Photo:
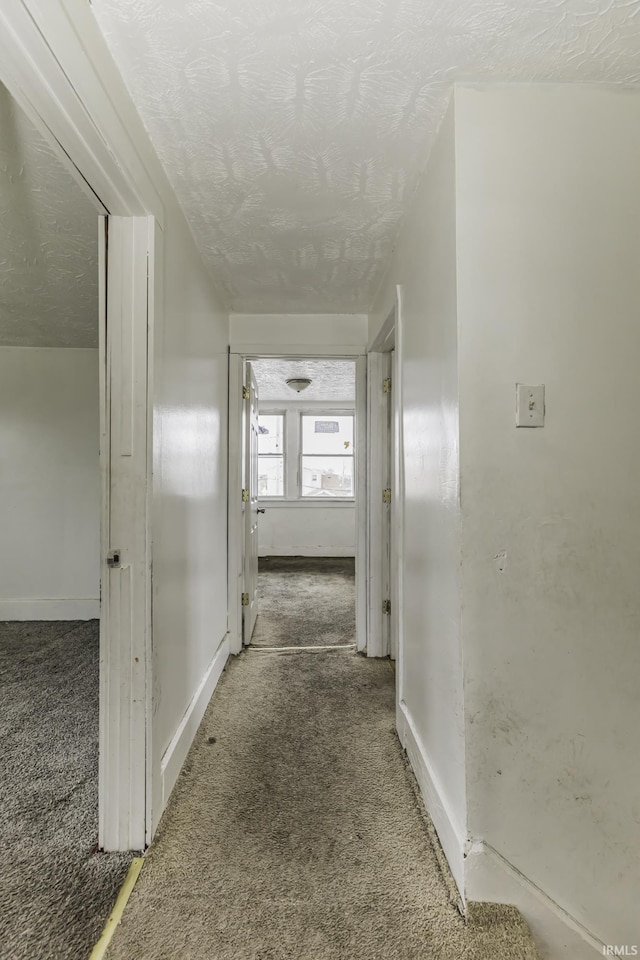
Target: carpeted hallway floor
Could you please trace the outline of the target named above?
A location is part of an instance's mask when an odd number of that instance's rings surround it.
[[[99,936],[127,872],[131,856],[96,854],[98,819],[98,621],[50,622],[1,622],[0,632],[0,955],[7,960],[85,960]]]
[[[338,645],[355,643],[355,562],[353,558],[331,558],[276,557],[260,559],[258,585],[259,613],[251,644],[258,647]]]
[[[231,661],[214,694],[138,882],[108,952],[108,960],[520,960],[536,960],[538,955],[525,923],[514,908],[476,904],[467,922],[458,914],[452,882],[441,866],[443,860],[394,731],[394,673],[388,661],[368,660],[350,649],[269,650],[255,645]],[[278,646],[295,639],[280,631]],[[297,628],[296,646],[308,638]]]

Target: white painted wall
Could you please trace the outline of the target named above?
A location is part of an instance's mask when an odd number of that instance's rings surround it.
[[[228,652],[221,646],[227,633],[227,315],[221,307],[180,212],[170,203],[165,231],[165,276],[163,325],[155,341],[153,570],[154,574],[154,766],[161,765],[163,806],[181,766],[200,717],[213,688],[212,680]]]
[[[355,557],[355,504],[334,504],[330,506],[307,506],[295,504],[275,504],[271,501],[265,501],[260,504],[266,511],[259,519],[259,556],[300,556]]]
[[[460,528],[455,205],[455,144],[454,109],[451,105],[412,206],[412,214],[404,227],[393,263],[372,314],[370,338],[373,342],[395,299],[395,283],[403,284],[402,336],[404,473],[405,483],[403,586],[404,633],[399,718],[400,737],[406,745],[457,882],[462,886],[463,856],[466,825],[460,579]]]
[[[640,234],[640,93],[595,88],[543,86],[460,90],[457,97],[457,159],[462,493],[464,510],[463,579],[469,822],[471,836],[482,838],[606,944],[640,944],[640,780],[638,773],[640,630],[640,445],[637,441],[637,411],[640,406],[639,244]],[[518,430],[514,428],[515,382],[546,384],[547,416],[544,429]]]
[[[463,885],[471,899],[508,899],[522,907],[547,959],[579,960],[598,955],[600,943],[639,945],[640,787],[637,771],[640,596],[637,591],[640,448],[634,439],[640,392],[636,358],[640,355],[638,241],[640,234],[640,94],[624,89],[542,86],[459,88],[442,130],[385,284],[369,321],[372,341],[392,306],[395,282],[403,283],[402,300],[406,506],[404,701],[420,738],[408,729],[408,751],[457,880],[459,862],[447,831],[450,810],[469,831]],[[542,430],[515,429],[515,382],[547,385],[547,421]],[[459,679],[464,664],[464,737]],[[447,697],[438,697],[453,677],[457,682]],[[455,234],[449,213],[455,195]],[[462,610],[462,647],[456,642]]]
[[[276,355],[281,351],[282,356],[316,352],[328,355],[351,355],[365,352],[368,335],[368,318],[366,314],[231,314],[229,320],[229,336],[232,352],[240,353],[251,352]]]
[[[98,354],[96,349],[21,347],[0,347],[0,525],[2,546],[0,552],[0,620],[23,619],[85,619],[99,616],[100,503]]]

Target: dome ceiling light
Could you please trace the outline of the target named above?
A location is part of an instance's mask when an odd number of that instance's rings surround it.
[[[296,392],[299,393],[308,388],[312,381],[308,378],[301,377],[299,378],[289,378],[286,382],[289,387]]]

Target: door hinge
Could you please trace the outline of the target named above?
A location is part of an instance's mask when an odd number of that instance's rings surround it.
[[[391,602],[389,599],[385,600],[384,599],[382,606],[383,614],[387,614],[387,615],[391,613]]]
[[[392,385],[391,378],[388,377],[383,380],[383,393],[387,394],[391,393]]]
[[[245,592],[246,593],[242,593],[242,606],[249,606],[250,601],[249,596],[249,594]]]
[[[250,499],[249,490],[244,488],[242,490],[242,502],[244,503],[248,503]]]
[[[382,499],[384,504],[390,504],[391,502],[391,488],[387,488],[383,490],[383,492]]]
[[[246,400],[251,398],[250,397],[250,387],[248,386],[243,386],[242,393],[242,399]]]

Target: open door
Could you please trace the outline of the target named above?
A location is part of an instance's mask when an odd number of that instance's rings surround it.
[[[243,473],[244,479],[242,495],[244,539],[243,580],[243,595],[242,599],[243,617],[242,633],[244,646],[249,644],[254,630],[258,611],[258,437],[259,433],[258,418],[258,389],[250,361],[245,363],[245,383],[243,393],[244,451]]]

